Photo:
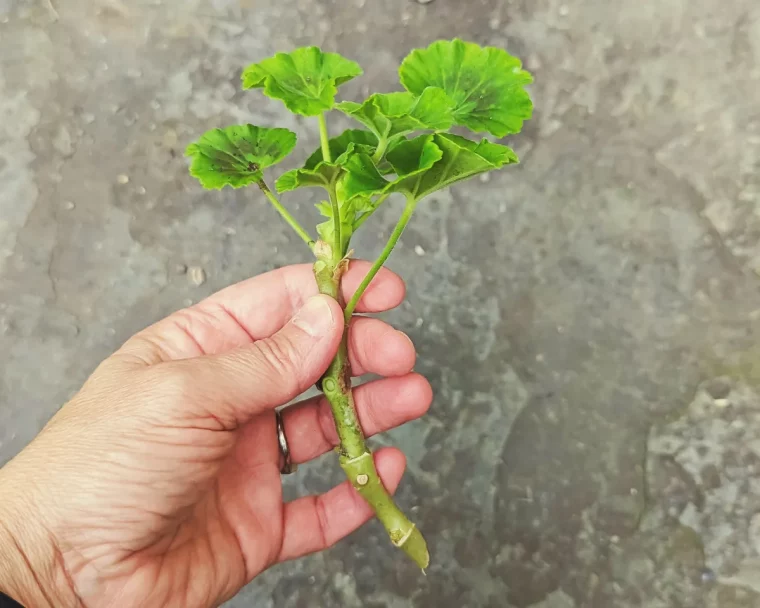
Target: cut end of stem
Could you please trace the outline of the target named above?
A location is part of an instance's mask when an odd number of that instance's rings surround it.
[[[394,541],[394,544],[401,549],[423,570],[429,566],[430,558],[425,539],[417,527],[413,526],[409,534],[398,542]]]

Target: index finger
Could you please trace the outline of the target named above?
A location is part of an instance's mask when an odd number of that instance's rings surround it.
[[[283,326],[303,305],[306,300],[318,293],[311,263],[284,267],[246,280],[222,290],[196,306],[207,309],[220,306],[235,318],[254,340],[271,336]],[[383,312],[398,306],[404,300],[406,289],[403,280],[390,270],[383,268],[378,273],[363,295],[357,308],[358,312]],[[371,267],[369,262],[361,260],[352,260],[341,282],[342,296],[346,302],[352,296]]]
[[[208,354],[218,354],[273,335],[288,322],[310,297],[318,293],[311,264],[303,264],[284,267],[246,280],[226,288],[193,306],[175,313],[139,333],[120,349],[121,353],[136,356],[139,361],[149,364],[168,359],[179,359]],[[382,312],[397,307],[405,297],[405,284],[398,275],[384,268],[376,276],[363,295],[357,309],[361,312]],[[352,261],[342,280],[342,296],[348,301],[371,267],[367,261]]]

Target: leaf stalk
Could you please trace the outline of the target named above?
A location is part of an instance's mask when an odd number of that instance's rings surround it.
[[[318,115],[321,146],[323,158],[325,162],[331,163],[332,161],[331,151],[329,145],[329,137],[325,114],[324,112]]]
[[[393,250],[412,216],[417,203],[416,199],[409,197],[401,216],[379,257],[376,259],[371,268],[346,306],[344,311],[346,323],[348,324],[362,296]]]
[[[309,248],[313,250],[315,243],[314,239],[310,235],[280,202],[271,191],[262,178],[257,184],[266,197],[281,216],[306,244]]]

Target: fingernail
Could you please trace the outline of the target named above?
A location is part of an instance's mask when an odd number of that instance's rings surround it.
[[[334,325],[334,321],[332,309],[326,300],[324,296],[316,296],[309,299],[293,319],[292,323],[313,337],[321,337],[330,332]]]
[[[395,330],[404,338],[405,338],[407,342],[411,345],[412,349],[416,352],[416,348],[414,343],[410,337],[404,332],[399,330]]]

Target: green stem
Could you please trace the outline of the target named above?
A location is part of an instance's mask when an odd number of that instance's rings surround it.
[[[369,271],[345,308],[345,318],[347,323],[351,318],[361,297],[377,273],[381,268],[391,253],[396,245],[415,209],[417,201],[410,197],[399,220],[379,257],[375,261]]]
[[[375,164],[379,163],[382,159],[387,149],[390,140],[386,137],[381,139],[378,144],[378,146],[372,158],[372,159]]]
[[[419,567],[424,569],[429,563],[429,555],[425,541],[421,533],[396,505],[382,483],[376,469],[372,455],[366,444],[362,429],[356,411],[351,383],[351,371],[348,354],[348,325],[347,325],[337,354],[321,381],[322,391],[330,404],[340,442],[339,451],[340,464],[352,485],[370,506],[387,531],[394,545],[400,548],[412,558]],[[335,264],[330,245],[320,242],[315,249],[318,259],[314,266],[314,272],[320,292],[339,301],[340,282],[347,263],[343,260]]]
[[[340,213],[340,205],[337,196],[335,185],[331,184],[328,190],[332,210],[333,220],[333,225],[335,240],[333,251],[334,256],[333,261],[336,265],[341,260],[343,256],[342,223]]]
[[[321,146],[324,161],[330,163],[332,160],[329,144],[329,138],[325,115],[323,112],[318,116],[319,123]]]
[[[314,239],[308,233],[279,201],[267,186],[263,179],[257,183],[260,189],[283,218],[312,250],[315,243]]]

